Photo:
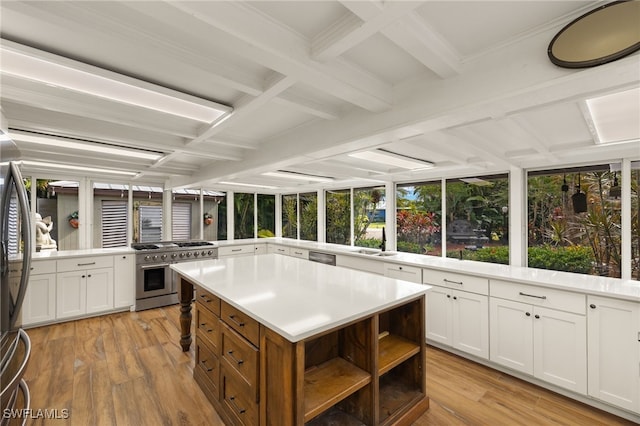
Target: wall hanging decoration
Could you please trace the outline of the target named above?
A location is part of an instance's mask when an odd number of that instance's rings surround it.
[[[578,182],[575,188],[576,192],[572,195],[572,199],[573,209],[575,214],[587,212],[587,198],[585,193],[581,192],[580,185],[581,181],[580,180],[580,174],[578,174]]]
[[[555,35],[548,47],[547,52],[551,62],[558,66],[568,68],[583,68],[596,66],[617,60],[634,52],[640,50],[640,1],[615,1],[592,10],[571,22]]]
[[[207,225],[211,225],[213,222],[213,218],[211,214],[209,213],[204,213],[203,218],[204,216],[204,224]]]
[[[78,211],[75,211],[68,216],[68,220],[71,227],[76,228],[78,228],[79,224],[79,219],[78,221],[79,214],[78,216]]]

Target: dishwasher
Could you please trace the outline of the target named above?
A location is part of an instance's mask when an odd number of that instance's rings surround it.
[[[309,251],[309,261],[321,263],[329,265],[336,266],[336,256],[333,254],[323,253],[321,252]]]

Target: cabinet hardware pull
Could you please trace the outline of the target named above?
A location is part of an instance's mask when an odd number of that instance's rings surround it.
[[[447,298],[451,298],[451,296],[449,295],[447,295]]]
[[[237,406],[234,401],[235,401],[235,397],[234,396],[230,396],[232,397],[229,397],[230,404],[240,413],[238,414],[243,414],[247,411],[244,409],[242,409]]]
[[[230,251],[234,252],[238,252],[243,250],[241,249],[233,249]]]
[[[92,275],[88,275],[89,279]]]
[[[245,323],[244,322],[240,322],[235,319],[235,315],[229,315],[229,319],[233,321],[234,323],[240,327],[244,327],[245,325]]]
[[[83,266],[94,265],[96,264],[95,260],[94,262],[82,263],[78,263],[77,266]]]
[[[85,278],[85,275],[82,275],[81,278]]]
[[[207,326],[207,323],[201,323],[200,326],[206,329],[204,330],[208,333],[211,333],[213,330],[213,328],[205,328]]]
[[[239,365],[241,365],[245,362],[241,359],[239,360],[234,357],[233,354],[233,350],[229,350],[227,353],[231,359]]]
[[[402,270],[403,269],[402,266],[398,266],[400,267],[397,269]]]
[[[535,317],[536,319],[540,319],[540,316],[536,314]]]
[[[455,300],[457,300],[457,297],[455,296],[452,298]]]
[[[463,285],[463,282],[461,281],[455,281],[451,280],[444,278],[446,279],[443,279],[444,282],[449,283],[461,285]]]
[[[202,360],[201,363],[208,372],[212,371],[214,369],[212,368],[208,368],[206,364],[207,360],[205,359],[206,360]]]
[[[204,299],[204,302],[209,303],[211,302],[211,298],[210,300],[206,295],[202,295],[200,296],[203,301]]]
[[[526,312],[526,316],[531,316],[531,313],[530,312]]]
[[[519,295],[529,297],[537,298],[539,299],[543,299],[543,300],[547,298],[546,296],[541,296],[529,294],[523,292],[519,292]]]
[[[590,308],[592,309],[596,309],[596,305],[594,304],[590,304]]]
[[[162,263],[164,264],[150,265],[144,265],[140,266],[140,269],[144,270],[149,269],[156,269],[168,267],[170,265],[167,263]]]
[[[294,254],[298,255],[302,255],[302,252],[294,252]]]

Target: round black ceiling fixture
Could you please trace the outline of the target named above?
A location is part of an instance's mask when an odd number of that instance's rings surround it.
[[[608,63],[640,50],[640,1],[616,1],[597,8],[579,17],[564,27],[551,41],[548,48],[548,55],[551,61],[556,65],[567,68],[585,68]]]

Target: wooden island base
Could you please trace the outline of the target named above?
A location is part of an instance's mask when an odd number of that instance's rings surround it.
[[[284,426],[289,425],[409,425],[430,407],[426,391],[424,321],[425,299],[423,295],[388,309],[297,342],[291,342],[225,302],[204,288],[181,276],[181,305],[182,349],[187,351],[191,343],[191,303],[194,286],[196,290],[195,316],[196,322],[196,360],[194,378],[225,422],[231,424]]]

